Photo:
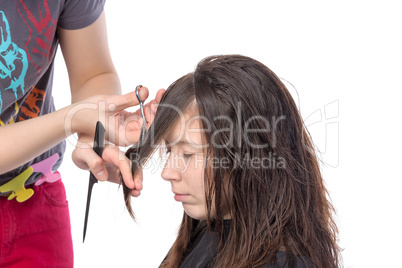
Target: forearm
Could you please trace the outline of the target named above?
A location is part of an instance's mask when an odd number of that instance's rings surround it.
[[[124,95],[99,95],[91,97],[62,109],[46,115],[16,123],[0,127],[0,137],[1,141],[0,148],[0,174],[2,174],[24,164],[30,160],[51,148],[63,140],[68,136],[75,133],[81,133],[87,136],[93,135],[97,121],[101,121],[104,125],[106,129],[106,136],[116,136],[115,130],[123,127],[113,125],[110,129],[106,123],[118,113],[125,109],[139,104],[134,91]],[[139,92],[141,99],[146,99],[149,91],[145,88]],[[122,141],[126,145],[129,141]],[[119,124],[122,122],[113,122]],[[109,131],[113,132],[110,135]]]
[[[22,165],[51,148],[64,140],[67,136],[76,132],[75,128],[75,124],[67,124],[80,116],[74,116],[74,105],[72,105],[46,115],[0,127],[0,140],[3,141],[0,147],[0,175]],[[119,95],[121,94],[119,77],[114,73],[106,73],[95,76],[84,83],[78,90],[74,90],[72,96],[72,102],[76,103],[89,97],[95,95]],[[81,107],[85,109],[84,105],[76,106],[76,108]],[[88,113],[94,110],[89,108]],[[85,117],[85,112],[80,114]],[[85,133],[78,136],[85,136]]]
[[[0,127],[0,138],[1,142],[0,159],[0,174],[4,173],[18,167],[44,152],[51,148],[66,138],[65,123],[66,116],[72,106],[70,106],[46,115],[16,123]],[[73,134],[74,130],[72,129],[69,134]]]
[[[121,95],[121,90],[120,81],[118,75],[115,73],[105,73],[93,77],[85,82],[83,85],[78,88],[72,88],[71,92],[72,102],[73,104],[94,95]],[[93,137],[78,132],[79,142],[89,142],[93,140]]]
[[[72,103],[75,103],[94,95],[121,95],[121,87],[119,78],[117,74],[112,72],[108,73],[103,73],[95,76],[89,79],[84,83],[78,87],[77,85],[76,88],[72,87],[71,92]]]

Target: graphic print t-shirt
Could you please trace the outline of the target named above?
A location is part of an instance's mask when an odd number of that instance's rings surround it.
[[[40,116],[55,111],[52,95],[52,86],[54,59],[58,44],[56,31],[58,27],[71,30],[83,28],[90,25],[100,16],[104,6],[104,0],[12,0],[8,1],[1,1],[0,10],[0,127]],[[14,170],[0,175],[0,185],[15,177],[31,165],[47,158],[56,153],[61,157],[53,167],[54,172],[60,166],[65,147],[64,141],[43,154]],[[28,180],[26,184],[30,184],[40,178],[40,174],[33,174]],[[1,143],[10,142],[2,140],[0,144],[1,151]],[[35,137],[32,137],[32,142],[35,142]],[[23,148],[16,148],[16,150],[23,150]]]

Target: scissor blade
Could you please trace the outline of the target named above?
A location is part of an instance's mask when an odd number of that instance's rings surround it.
[[[83,243],[85,240],[87,227],[88,217],[90,205],[92,192],[93,186],[96,182],[97,184],[97,180],[92,173],[90,173],[90,177],[89,181],[87,199],[86,208],[84,225],[83,234]]]

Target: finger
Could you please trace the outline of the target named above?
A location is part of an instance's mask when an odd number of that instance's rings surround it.
[[[74,164],[79,168],[85,170],[89,170],[89,167],[86,162],[83,158],[83,156],[85,156],[89,149],[92,149],[92,145],[91,147],[90,145],[85,143],[82,143],[74,149],[72,153],[72,159]]]
[[[122,175],[124,183],[128,188],[133,189],[135,186],[132,175],[130,165],[130,161],[125,155],[117,146],[109,146],[104,149],[102,156],[103,160],[117,167],[120,171]]]
[[[147,107],[151,107],[151,105],[157,103],[156,100],[153,100],[149,102],[145,104],[144,103],[143,109],[145,110]],[[141,110],[140,108],[133,114],[140,116],[141,116]]]
[[[150,105],[150,108],[154,116],[156,116],[157,106],[158,108],[158,104],[156,101]]]
[[[148,108],[144,109],[144,113],[146,121],[146,127],[148,130],[151,125],[155,117],[155,115],[151,108],[152,107],[146,107]]]
[[[73,151],[72,155],[72,159],[75,165],[81,169],[86,170],[90,170],[89,166],[88,166],[87,162],[91,161],[90,160],[91,155],[87,155],[89,151],[90,154],[94,153],[93,148],[93,141],[94,137],[93,136],[81,134],[79,132],[78,136],[78,140],[75,148]],[[92,155],[92,157],[96,157],[94,156]]]
[[[157,93],[155,99],[151,101],[144,105],[144,109],[146,109],[146,107],[150,107],[154,114],[156,113],[157,106],[160,102],[163,95],[166,91],[165,89],[160,89]],[[141,116],[141,112],[139,108],[135,113],[137,115]],[[157,105],[154,107],[152,106]]]
[[[132,106],[139,105],[139,102],[137,97],[135,91],[131,92],[123,95],[115,96],[111,102],[115,105],[114,110],[117,111],[123,110]],[[149,92],[147,88],[145,87],[141,87],[138,92],[142,101],[144,102],[148,97],[149,96]]]
[[[92,148],[82,149],[84,148],[80,148],[73,151],[73,162],[79,167],[83,169],[90,170],[95,177],[100,181],[106,181],[108,177],[108,172],[104,163],[104,162],[101,157],[98,156]]]
[[[135,190],[132,190],[131,195],[134,197],[139,197],[141,193],[141,191],[137,190],[133,189]]]
[[[146,122],[146,125],[145,126],[147,130],[148,130],[152,122],[151,119],[152,121],[152,113],[150,107],[146,107],[144,110],[144,114]]]
[[[144,171],[140,170],[135,178],[134,182],[135,184],[135,188],[131,191],[131,195],[134,197],[139,197],[143,188],[143,172]]]
[[[124,146],[128,146],[137,142],[138,142],[143,122],[143,118],[135,115],[131,115],[133,116],[128,117],[122,122],[120,122],[120,125],[117,131],[119,132],[115,135],[119,138],[116,140],[115,144]]]
[[[157,93],[155,99],[157,103],[160,103],[161,99],[163,95],[166,91],[165,89],[160,89]]]
[[[143,188],[143,173],[142,168],[137,174],[135,178],[134,179],[135,189],[140,190],[144,189]]]

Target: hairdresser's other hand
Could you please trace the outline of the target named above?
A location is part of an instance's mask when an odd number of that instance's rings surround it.
[[[139,196],[142,189],[142,171],[133,181],[133,177],[131,173],[130,163],[129,159],[125,156],[124,152],[120,151],[119,147],[112,144],[107,144],[104,149],[102,154],[102,158],[99,157],[92,148],[93,144],[93,136],[81,135],[79,137],[79,142],[80,146],[77,146],[72,155],[72,159],[76,166],[84,170],[91,171],[99,181],[107,181],[115,183],[120,183],[120,171],[126,186],[127,185],[132,191],[132,196],[137,197]]]
[[[140,194],[143,187],[142,182],[142,178],[143,174],[142,171],[133,179],[131,171],[130,161],[125,155],[117,146],[109,146],[104,149],[102,156],[106,167],[107,177],[107,181],[119,184],[120,182],[120,172],[121,172],[124,182],[127,187],[131,189],[131,195],[134,197],[138,197]]]
[[[96,122],[100,120],[106,129],[106,138],[108,141],[121,146],[128,146],[134,143],[138,142],[141,130],[142,118],[137,114],[125,111],[125,109],[139,104],[139,102],[134,91],[124,95],[101,95],[93,96],[73,105],[66,117],[66,131],[76,132],[80,135],[94,136]],[[149,93],[147,87],[141,87],[139,91],[140,98],[145,101]]]

